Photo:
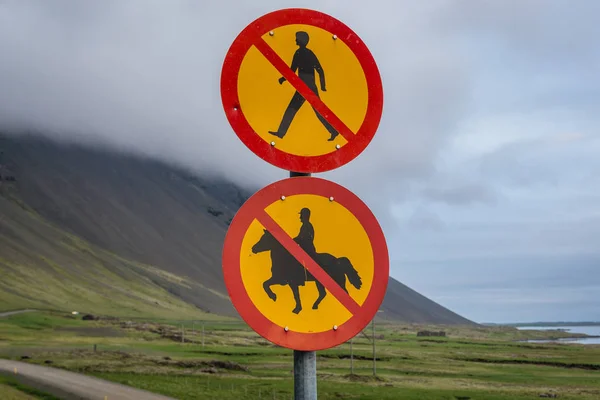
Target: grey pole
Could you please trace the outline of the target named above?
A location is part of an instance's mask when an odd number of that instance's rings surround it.
[[[302,351],[294,350],[294,400],[316,400],[317,398],[316,360],[316,351]],[[312,176],[310,173],[302,173],[290,171],[290,177]]]
[[[294,350],[294,400],[317,400],[316,361],[316,351],[302,351]]]

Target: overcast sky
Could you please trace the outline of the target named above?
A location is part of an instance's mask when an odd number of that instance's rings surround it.
[[[253,155],[235,136],[223,114],[219,90],[220,72],[225,53],[239,31],[262,14],[284,7],[306,7],[329,13],[350,26],[369,46],[378,64],[384,84],[385,106],[380,128],[370,146],[353,162],[331,173],[317,174],[350,188],[370,206],[383,225],[390,249],[392,276],[452,310],[478,322],[549,320],[600,320],[600,23],[600,2],[593,0],[400,1],[328,0],[315,1],[235,0],[112,0],[93,1],[0,0],[0,128],[14,132],[32,128],[63,139],[100,143],[172,161],[200,172],[217,171],[241,184],[264,185],[287,175]]]

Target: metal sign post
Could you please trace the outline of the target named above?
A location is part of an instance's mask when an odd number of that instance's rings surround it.
[[[316,363],[316,351],[302,351],[294,350],[294,400],[317,400],[317,394]]]
[[[316,358],[316,351],[302,351],[294,350],[293,354],[294,358],[293,370],[294,374],[294,400],[317,400]],[[311,173],[305,173],[290,171],[289,174],[290,178],[305,176],[311,176]]]

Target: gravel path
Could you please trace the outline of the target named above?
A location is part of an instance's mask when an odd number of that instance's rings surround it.
[[[66,400],[173,400],[172,398],[137,389],[116,383],[106,381],[96,378],[59,369],[10,360],[0,359],[0,373],[11,376],[24,384]]]
[[[5,317],[12,315],[19,314],[23,313],[37,311],[33,309],[25,309],[23,310],[18,310],[6,312],[1,312],[0,314],[0,318]]]

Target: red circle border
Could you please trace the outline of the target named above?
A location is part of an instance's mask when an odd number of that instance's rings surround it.
[[[300,8],[288,8],[266,14],[252,22],[238,34],[230,47],[224,60],[221,75],[221,99],[227,119],[238,137],[248,148],[265,161],[284,170],[311,173],[325,172],[339,167],[355,159],[369,144],[377,131],[383,111],[383,91],[381,77],[376,63],[369,49],[354,31],[337,19],[321,12]],[[353,52],[358,59],[365,74],[368,89],[368,104],[365,118],[354,139],[339,149],[327,154],[316,156],[300,156],[281,151],[264,140],[253,130],[240,108],[240,103],[237,89],[238,77],[241,64],[247,52],[253,45],[255,39],[276,28],[287,24],[307,24],[335,33]]]
[[[222,265],[225,283],[232,303],[244,321],[261,336],[275,344],[287,348],[304,351],[315,351],[334,347],[351,339],[364,329],[375,315],[384,299],[389,279],[389,259],[388,250],[384,234],[377,220],[369,208],[352,192],[340,185],[324,179],[312,177],[295,177],[281,180],[268,185],[248,199],[233,218],[225,238],[222,255]],[[296,194],[312,194],[328,197],[333,196],[336,201],[345,207],[360,221],[370,240],[374,259],[374,274],[370,292],[361,307],[360,312],[333,330],[316,333],[307,333],[288,331],[267,319],[256,307],[248,295],[242,280],[240,260],[242,242],[250,225],[255,219],[255,215],[274,202],[279,201],[282,195],[288,197]]]

